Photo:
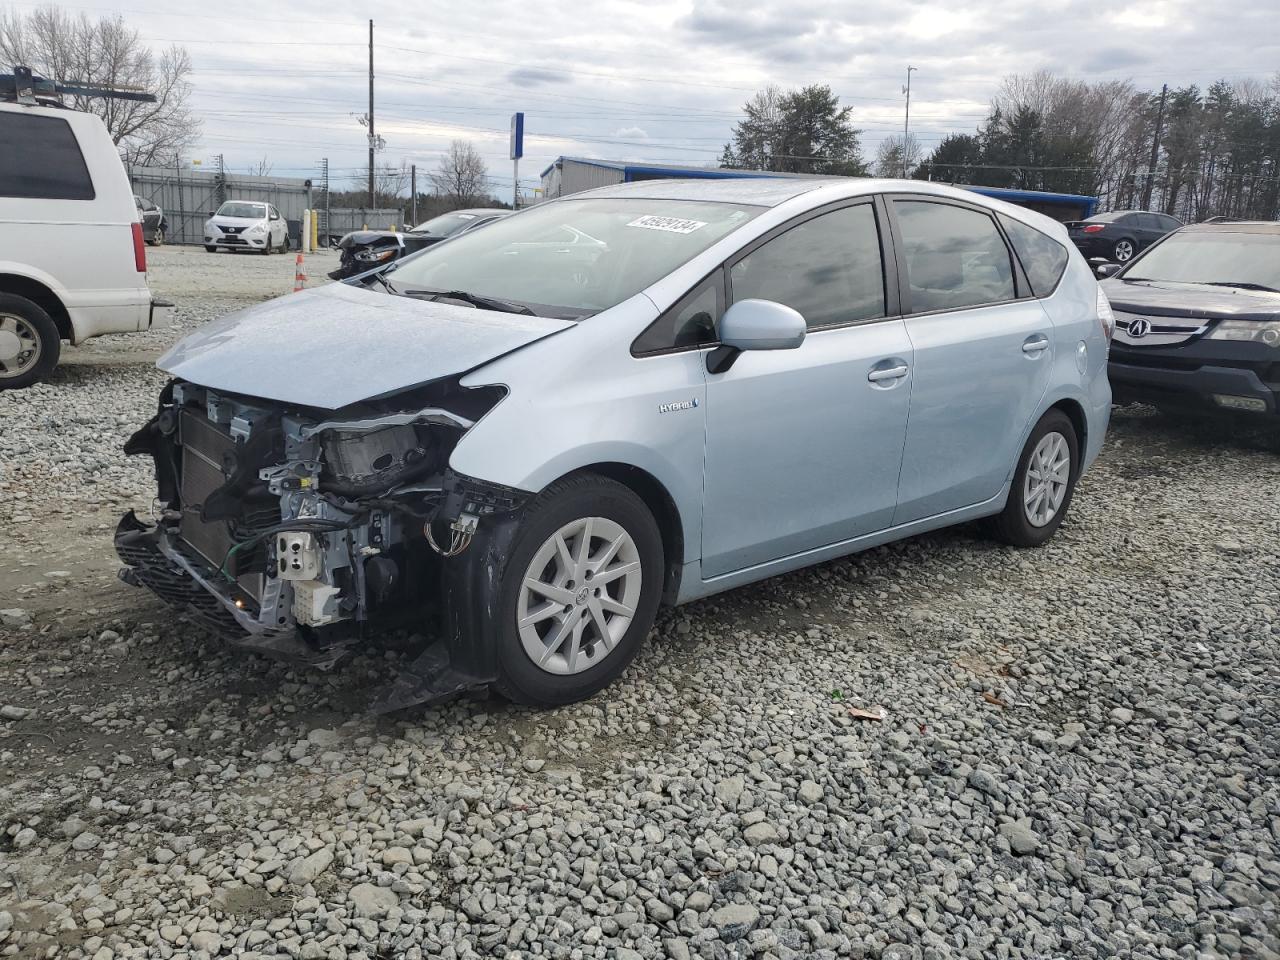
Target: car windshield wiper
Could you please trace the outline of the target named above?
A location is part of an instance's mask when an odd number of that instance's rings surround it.
[[[529,308],[519,303],[475,295],[464,291],[441,291],[426,289],[403,290],[401,295],[434,301],[445,299],[459,300],[481,309],[534,316],[537,315]]]
[[[384,271],[380,270],[371,274],[370,277],[378,282],[388,291],[393,293],[397,292],[394,286],[383,275]]]
[[[1277,288],[1272,287],[1262,284],[1246,281],[1205,281],[1206,285],[1230,287],[1249,290],[1253,290],[1269,292],[1280,292]]]

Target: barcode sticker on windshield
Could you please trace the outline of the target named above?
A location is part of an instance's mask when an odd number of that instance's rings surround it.
[[[705,222],[689,219],[651,215],[644,215],[630,222],[626,226],[683,234],[689,234],[707,225]]]

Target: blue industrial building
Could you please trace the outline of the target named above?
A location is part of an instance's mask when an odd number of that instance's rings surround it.
[[[814,177],[808,174],[793,174],[754,170],[743,170],[631,161],[620,161],[561,156],[541,172],[542,196],[547,199],[568,195],[601,186],[655,179],[689,178],[700,179]],[[1035,210],[1060,221],[1080,220],[1092,215],[1098,204],[1098,198],[1082,195],[955,184],[959,187]]]

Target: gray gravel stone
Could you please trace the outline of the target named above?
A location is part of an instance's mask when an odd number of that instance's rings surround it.
[[[730,943],[744,938],[755,928],[760,916],[759,911],[753,906],[745,904],[730,904],[714,910],[711,916],[712,925],[719,931],[722,940]]]
[[[356,917],[379,918],[398,905],[400,899],[395,892],[388,888],[368,883],[355,885],[349,892],[347,898]]]
[[[1028,817],[1019,820],[1002,824],[999,829],[1001,834],[1008,842],[1014,853],[1021,855],[1027,855],[1037,851],[1041,843],[1040,838],[1031,827],[1031,821]]]

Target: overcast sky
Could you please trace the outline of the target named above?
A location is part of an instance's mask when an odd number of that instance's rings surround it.
[[[194,156],[207,162],[220,152],[236,172],[265,156],[279,175],[312,175],[326,155],[336,175],[349,178],[367,163],[365,133],[355,118],[367,110],[367,22],[358,11],[374,11],[377,130],[387,141],[379,163],[416,162],[422,178],[454,137],[473,141],[488,164],[496,193],[509,198],[512,172],[506,149],[510,115],[517,109],[526,113],[526,154],[519,171],[523,189],[531,189],[548,163],[561,154],[704,164],[715,162],[747,97],[770,81],[786,87],[826,82],[850,105],[868,158],[882,139],[902,130],[905,67],[912,64],[912,129],[929,149],[948,131],[971,131],[981,120],[1001,76],[1044,68],[1083,79],[1131,78],[1143,88],[1273,75],[1280,65],[1280,24],[1275,0],[1235,0],[1228,8],[1198,0],[1147,0],[1126,4],[1054,0],[950,0],[944,3],[903,0],[684,0],[637,3],[614,0],[484,0],[369,4],[276,2],[182,5],[205,12],[163,12],[157,0],[88,1],[82,5],[58,4],[72,11],[120,13],[153,44],[182,43],[192,55],[197,113],[205,118],[202,145]]]

